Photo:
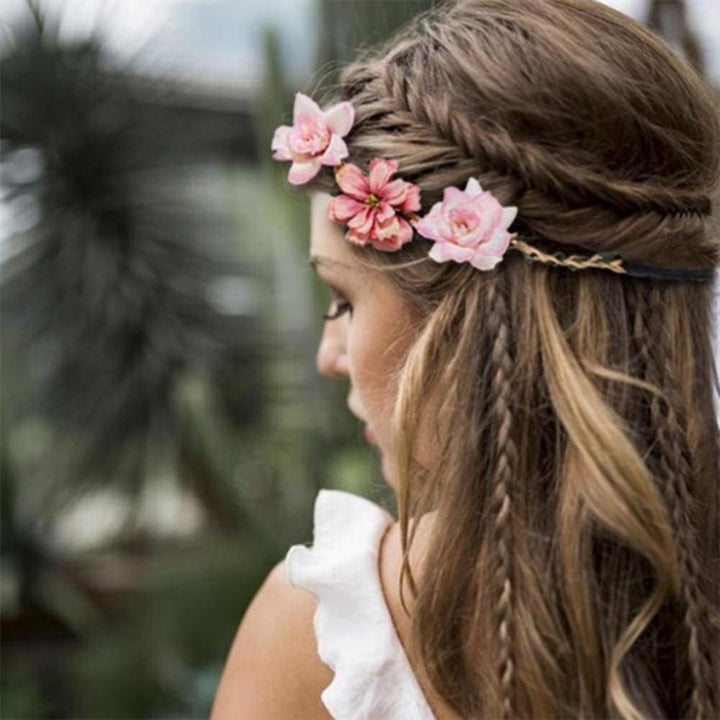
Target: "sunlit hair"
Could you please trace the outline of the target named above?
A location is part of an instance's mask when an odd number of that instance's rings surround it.
[[[398,503],[407,578],[416,593],[409,653],[414,664],[462,717],[583,718],[608,717],[720,718],[718,640],[718,497],[720,457],[712,388],[718,381],[711,350],[711,284],[637,279],[600,270],[572,271],[528,262],[511,253],[491,272],[424,259],[430,244],[418,238],[394,254],[352,246],[358,259],[387,269],[418,319],[415,340],[399,373],[396,410]],[[720,138],[715,103],[693,71],[649,32],[619,13],[588,0],[473,0],[448,6],[419,19],[382,50],[345,68],[337,95],[354,103],[357,121],[347,139],[351,161],[363,167],[375,156],[399,160],[398,176],[421,186],[425,213],[447,185],[462,187],[471,175],[519,213],[513,231],[549,248],[619,252],[630,260],[669,267],[715,267],[720,256],[719,240],[710,216],[720,160]],[[407,561],[414,516],[437,510],[424,576],[417,583]],[[416,439],[422,423],[430,423],[433,452],[429,467],[419,465]],[[313,189],[332,189],[330,169],[313,181]]]

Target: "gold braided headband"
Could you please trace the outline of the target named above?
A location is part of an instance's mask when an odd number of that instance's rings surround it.
[[[530,263],[537,262],[553,265],[566,267],[573,271],[590,268],[596,268],[637,277],[654,277],[662,279],[705,280],[713,279],[713,269],[687,269],[665,268],[632,263],[626,260],[619,253],[597,253],[587,256],[575,254],[570,255],[560,252],[545,252],[514,236],[510,240],[510,247],[522,252],[526,261]]]

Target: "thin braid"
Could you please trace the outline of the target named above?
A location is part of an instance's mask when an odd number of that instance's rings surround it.
[[[652,396],[650,407],[651,427],[658,433],[657,465],[664,495],[671,514],[677,545],[678,558],[683,580],[683,598],[685,605],[683,620],[688,636],[688,656],[693,682],[691,701],[692,717],[696,720],[715,717],[713,697],[713,678],[711,664],[702,647],[701,628],[707,628],[705,603],[699,588],[700,574],[696,553],[697,546],[691,514],[692,502],[689,483],[692,471],[686,439],[677,410],[680,406],[678,393],[673,384],[672,369],[666,366],[669,356],[663,318],[662,296],[657,283],[653,282],[650,287],[640,283],[636,285],[637,299],[635,305],[634,332],[649,380],[660,387],[669,399],[666,403],[656,395]],[[645,292],[647,296],[644,313],[642,296]],[[653,352],[655,347],[660,355]]]
[[[517,450],[512,434],[512,425],[510,376],[512,365],[509,349],[509,329],[507,305],[500,286],[500,275],[496,275],[489,283],[488,294],[489,313],[488,318],[489,331],[494,340],[491,356],[493,370],[492,381],[492,390],[494,398],[493,411],[498,423],[494,485],[491,497],[492,512],[495,518],[493,533],[497,555],[499,561],[495,573],[495,587],[501,589],[495,611],[500,651],[499,674],[502,697],[502,718],[506,720],[513,715],[514,675],[514,661],[512,644],[514,603],[511,559],[512,551],[511,482],[517,467]]]

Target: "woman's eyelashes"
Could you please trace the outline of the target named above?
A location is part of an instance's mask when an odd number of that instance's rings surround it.
[[[352,305],[348,301],[336,299],[333,299],[329,312],[323,315],[324,320],[333,320],[338,318],[352,310]]]
[[[348,301],[336,290],[332,288],[333,294],[330,307],[327,313],[322,316],[326,320],[333,320],[338,318],[352,310],[352,304]]]

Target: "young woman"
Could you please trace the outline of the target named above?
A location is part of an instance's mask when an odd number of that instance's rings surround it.
[[[273,144],[276,159],[291,162],[289,181],[312,189],[311,263],[335,294],[318,352],[319,372],[350,379],[349,409],[364,421],[398,499],[399,521],[365,499],[336,491],[322,491],[316,501],[314,546],[294,546],[259,591],[240,626],[216,697],[213,718],[720,718],[718,495],[720,472],[711,335],[712,278],[720,250],[711,215],[720,162],[720,134],[714,101],[690,68],[650,33],[621,14],[589,0],[468,0],[447,5],[418,20],[382,51],[345,68],[335,103],[324,109],[298,93],[293,126],[278,128]]]

